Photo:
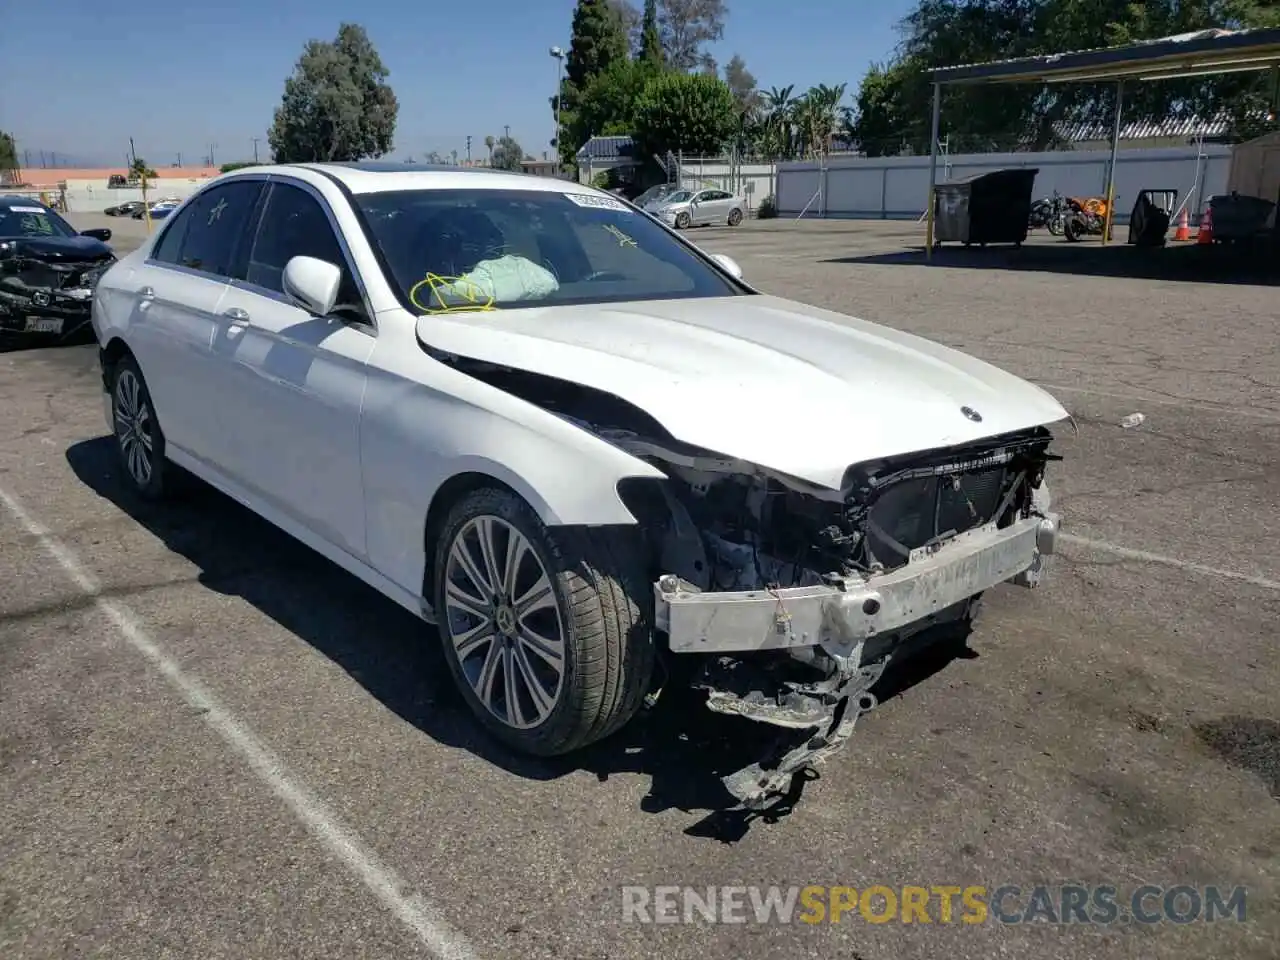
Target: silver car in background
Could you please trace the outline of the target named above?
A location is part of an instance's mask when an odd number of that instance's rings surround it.
[[[744,219],[745,202],[727,191],[716,189],[705,189],[696,191],[681,189],[667,194],[645,206],[645,210],[677,230],[695,226],[728,224],[735,227]]]

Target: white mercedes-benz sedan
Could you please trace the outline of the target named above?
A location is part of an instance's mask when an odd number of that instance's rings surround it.
[[[165,494],[176,465],[207,481],[437,627],[453,676],[479,721],[514,748],[537,755],[564,754],[615,732],[677,676],[706,691],[708,708],[768,724],[777,732],[758,762],[724,780],[741,802],[758,806],[847,739],[888,659],[930,625],[966,626],[982,593],[1006,581],[1035,585],[1059,528],[1044,481],[1053,425],[1069,416],[1044,390],[967,355],[902,332],[757,292],[729,257],[707,254],[629,203],[583,185],[519,174],[365,163],[260,166],[219,177],[184,202],[143,246],[107,271],[92,299],[108,416],[128,483],[146,499]]]

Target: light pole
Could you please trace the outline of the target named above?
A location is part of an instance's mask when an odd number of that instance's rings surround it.
[[[560,170],[560,156],[559,147],[561,103],[562,99],[562,75],[565,59],[565,53],[563,49],[557,46],[552,46],[549,50],[549,55],[557,61],[555,124],[555,133],[553,144],[556,154],[555,172],[558,176]]]

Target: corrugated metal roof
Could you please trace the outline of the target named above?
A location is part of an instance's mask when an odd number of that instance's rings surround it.
[[[577,159],[607,160],[628,159],[633,158],[635,145],[631,137],[627,136],[598,136],[592,138],[580,148],[576,155]]]
[[[989,82],[1063,82],[1141,77],[1146,73],[1176,72],[1187,75],[1265,68],[1269,63],[1280,62],[1280,29],[1236,30],[1209,29],[1138,42],[1122,46],[1064,52],[1055,54],[935,68],[930,73],[930,79],[943,84]]]
[[[1232,119],[1228,114],[1222,113],[1214,117],[1206,118],[1192,115],[1171,117],[1155,121],[1137,121],[1121,124],[1120,140],[1171,138],[1221,137],[1230,134],[1232,127]],[[1053,125],[1054,133],[1064,141],[1072,143],[1091,141],[1109,141],[1112,134],[1112,124],[1107,122],[1062,122]]]

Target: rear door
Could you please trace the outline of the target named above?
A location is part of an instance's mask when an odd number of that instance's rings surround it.
[[[129,345],[136,356],[151,393],[160,425],[171,448],[217,464],[224,448],[219,436],[225,425],[220,406],[223,394],[211,352],[219,308],[265,180],[239,179],[209,188],[168,220],[148,259],[125,281],[134,306],[129,326]]]
[[[690,205],[691,211],[691,218],[693,225],[705,225],[712,222],[714,215],[714,205],[711,200],[713,191],[702,190],[695,194]]]
[[[708,204],[712,217],[711,222],[717,224],[726,223],[732,204],[732,195],[725,191],[719,190],[709,191],[710,197]]]

